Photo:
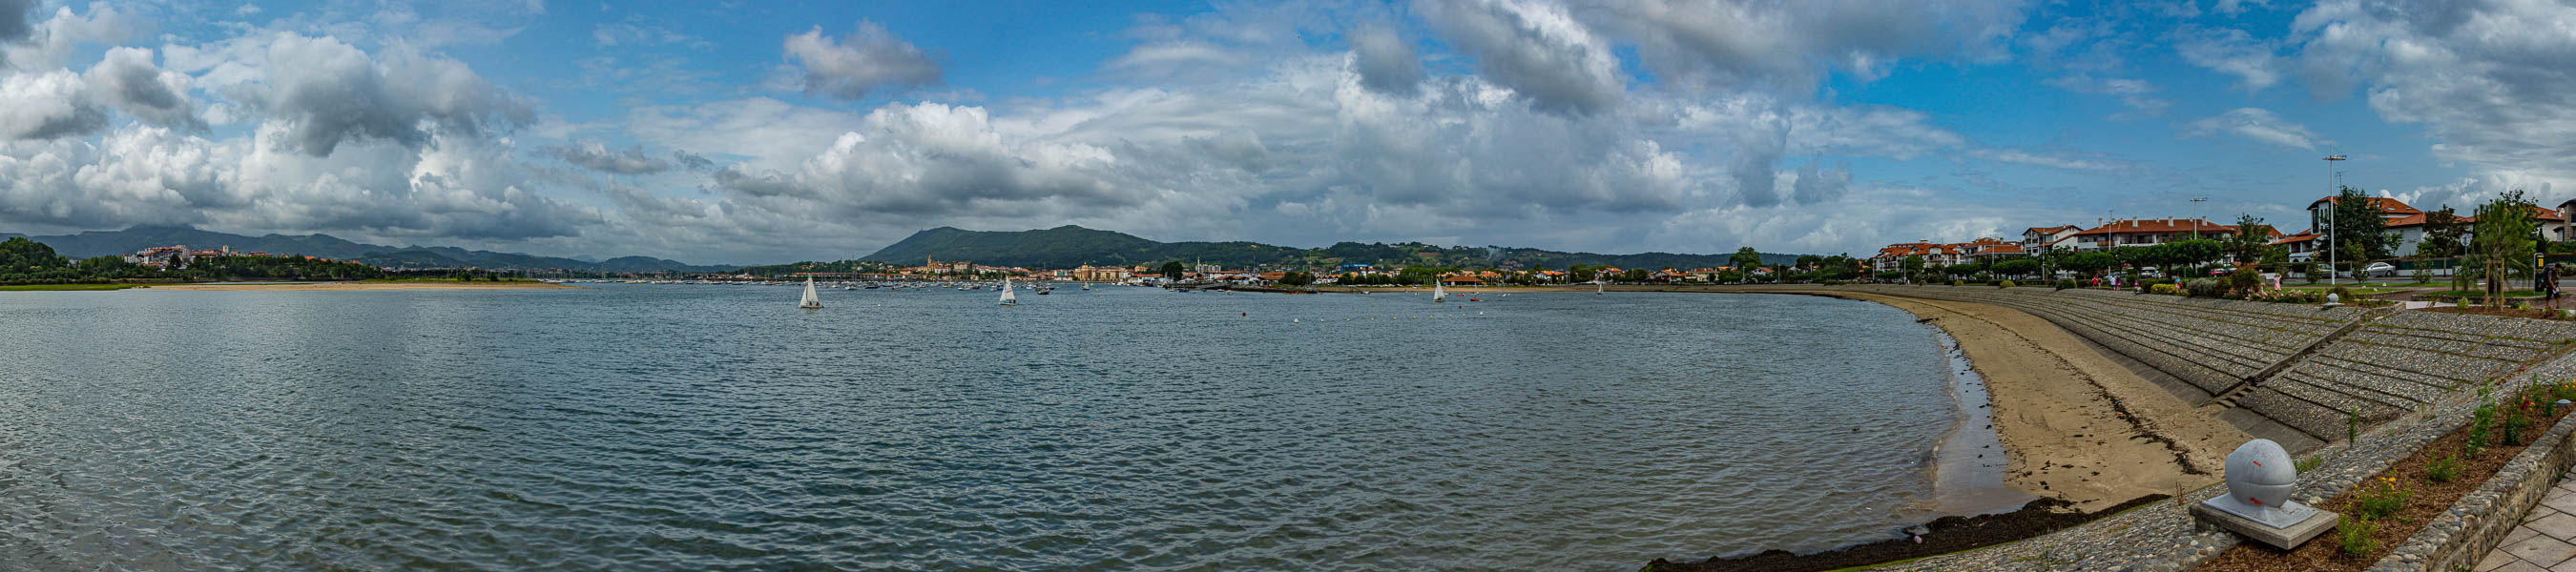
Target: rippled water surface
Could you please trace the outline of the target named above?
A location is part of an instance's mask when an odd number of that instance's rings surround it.
[[[353,569],[1509,569],[1632,570],[1653,557],[1689,558],[1767,548],[1816,549],[1878,538],[1922,512],[1930,481],[1921,460],[1957,418],[1944,357],[1929,330],[1884,305],[1798,296],[1526,293],[1441,308],[1414,294],[1294,296],[1065,289],[1002,309],[989,292],[829,290],[823,311],[797,311],[790,287],[602,285],[578,291],[0,292],[0,560],[10,568]]]

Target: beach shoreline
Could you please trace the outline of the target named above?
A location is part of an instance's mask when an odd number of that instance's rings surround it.
[[[133,290],[201,291],[349,291],[372,290],[518,290],[541,289],[578,289],[578,286],[541,282],[306,282],[302,283],[195,283],[155,284]]]

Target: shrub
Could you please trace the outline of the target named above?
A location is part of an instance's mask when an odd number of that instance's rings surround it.
[[[2221,287],[2217,280],[2206,278],[2198,278],[2186,281],[2184,287],[2192,296],[2201,297],[2214,297],[2221,293]]]
[[[1954,279],[1949,282],[1949,286],[1958,286],[1962,285],[1962,281]]]
[[[2414,493],[2403,488],[2394,477],[2382,477],[2377,481],[2365,485],[2355,494],[2352,506],[2356,513],[2366,520],[2387,517],[2402,509]]]
[[[2013,280],[2004,280],[1997,283],[1998,288],[2010,288],[2018,286]]]
[[[2461,467],[2460,457],[2452,455],[2432,457],[2426,464],[2426,478],[2435,483],[2446,483],[2458,478]]]
[[[2506,446],[2518,446],[2524,444],[2523,433],[2531,426],[2531,421],[2527,413],[2534,404],[2529,400],[2516,398],[2505,403],[2504,419],[2501,425],[2501,443]]]
[[[2340,539],[2339,548],[2344,554],[2354,557],[2364,557],[2377,550],[2377,543],[2372,536],[2378,527],[2366,517],[2345,520],[2338,528]]]
[[[2055,288],[2059,290],[2070,289],[2078,288],[2078,283],[2072,279],[2060,279],[2055,282]]]
[[[2176,295],[2178,296],[2183,294],[2180,289],[2171,284],[2163,283],[2157,283],[2149,286],[2149,292],[2155,294]]]
[[[2336,299],[2344,303],[2351,303],[2356,299],[2351,290],[2342,286],[2337,286],[2332,288],[2329,292]]]

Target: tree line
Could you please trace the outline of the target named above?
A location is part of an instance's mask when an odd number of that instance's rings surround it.
[[[314,281],[371,279],[389,277],[382,269],[359,263],[290,257],[225,256],[194,258],[167,269],[131,263],[118,256],[103,256],[74,260],[60,255],[48,245],[21,237],[0,241],[0,284],[58,284],[107,283],[125,281],[178,281],[251,280]],[[403,274],[450,277],[460,271],[435,271]]]

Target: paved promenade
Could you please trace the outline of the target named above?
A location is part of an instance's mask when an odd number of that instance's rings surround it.
[[[2501,545],[2484,556],[2476,567],[2477,572],[2555,572],[2576,571],[2576,478],[2567,478],[2558,482],[2551,493],[2523,519],[2522,524],[2509,534]]]

